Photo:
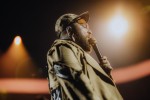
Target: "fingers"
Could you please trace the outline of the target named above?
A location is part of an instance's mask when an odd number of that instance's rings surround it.
[[[103,56],[101,60],[102,65],[101,63],[101,65],[107,69],[112,70],[113,69],[110,64],[109,61],[108,61],[106,56]]]
[[[102,63],[106,64],[109,63],[106,56],[103,56],[102,59]]]

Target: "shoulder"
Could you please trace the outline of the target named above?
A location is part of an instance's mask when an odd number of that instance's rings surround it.
[[[66,65],[67,66],[79,71],[80,69],[81,71],[81,66],[80,68],[81,64],[79,62],[79,60],[80,56],[79,58],[80,52],[82,50],[79,50],[79,48],[81,49],[78,45],[72,42],[73,41],[65,40],[56,40],[53,44],[49,51],[48,50],[48,54],[47,56],[48,60],[55,62],[60,62]]]
[[[55,40],[48,52],[48,54],[50,54],[57,50],[65,49],[63,48],[69,49],[74,52],[78,52],[76,51],[81,50],[82,52],[82,48],[78,45],[72,41],[68,40],[64,40],[58,39],[59,40]]]
[[[53,45],[56,46],[64,46],[69,47],[72,48],[70,47],[80,48],[81,50],[81,47],[74,42],[70,40],[64,40],[58,39],[57,41],[56,39]]]

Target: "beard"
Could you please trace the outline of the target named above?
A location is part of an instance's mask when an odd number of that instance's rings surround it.
[[[89,38],[81,36],[78,38],[77,44],[80,46],[81,46],[81,48],[87,52],[91,52],[92,48],[92,46],[89,42]]]
[[[87,39],[85,42],[84,40],[81,44],[81,46],[83,49],[84,50],[88,52],[90,52],[92,47],[91,44],[90,45]]]

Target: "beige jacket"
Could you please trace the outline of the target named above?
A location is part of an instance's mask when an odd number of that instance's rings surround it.
[[[51,100],[122,100],[122,97],[118,91],[113,81],[104,71],[96,61],[78,45],[71,41],[67,40],[56,40],[48,52],[47,57],[48,69],[48,73],[49,87],[51,94]]]

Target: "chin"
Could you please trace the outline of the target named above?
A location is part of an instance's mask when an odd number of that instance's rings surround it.
[[[87,52],[89,53],[92,52],[92,46],[90,45],[88,46],[87,46],[84,48],[83,49]]]
[[[92,51],[92,47],[91,44],[89,44],[88,40],[84,40],[86,41],[81,41],[77,43],[80,47],[81,46],[82,49],[87,52],[91,52]]]

